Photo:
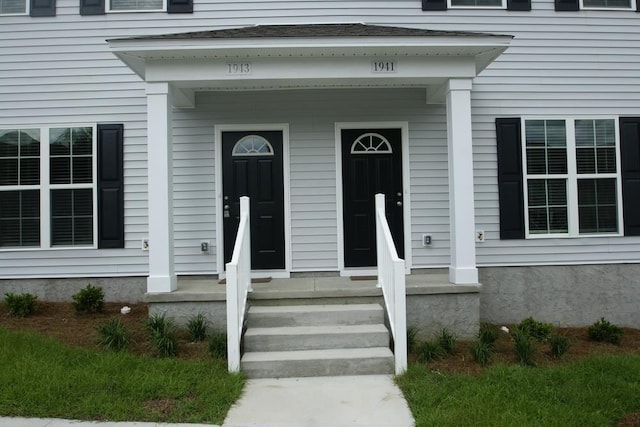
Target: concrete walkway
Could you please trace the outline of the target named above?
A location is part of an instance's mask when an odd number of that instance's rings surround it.
[[[222,427],[365,427],[412,427],[415,423],[405,400],[391,376],[383,375],[370,376],[317,377],[309,378],[259,379],[248,380],[241,398],[231,409]],[[195,427],[203,424],[174,424],[139,422],[95,422],[49,419],[0,418],[0,426],[17,427]]]

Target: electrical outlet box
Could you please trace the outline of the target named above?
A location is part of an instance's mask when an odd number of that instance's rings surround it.
[[[148,251],[149,249],[149,240],[147,239],[143,239],[141,242],[141,249],[144,251]]]
[[[200,248],[203,253],[209,252],[209,249],[210,245],[208,241],[201,241],[200,244]]]
[[[423,246],[427,246],[431,245],[432,241],[432,236],[427,234],[423,234],[422,237],[422,242]]]
[[[483,230],[476,230],[476,242],[482,243],[485,242],[485,234]]]

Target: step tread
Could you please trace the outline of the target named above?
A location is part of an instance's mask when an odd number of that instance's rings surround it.
[[[245,333],[245,337],[260,336],[270,336],[289,335],[293,336],[302,335],[330,334],[373,333],[388,333],[388,329],[382,324],[367,324],[363,325],[336,325],[314,326],[298,326],[276,327],[249,327]]]
[[[393,358],[393,354],[389,348],[385,347],[373,347],[369,348],[335,349],[313,350],[276,351],[268,352],[248,352],[243,355],[242,362],[248,363],[253,362],[283,361],[306,360],[358,359],[363,358]]]
[[[382,307],[378,304],[373,303],[371,304],[344,304],[308,305],[299,305],[277,306],[252,306],[248,309],[250,314],[269,314],[273,313],[277,314],[284,313],[301,313],[324,312],[342,312],[365,311],[375,310],[376,311],[382,311]]]

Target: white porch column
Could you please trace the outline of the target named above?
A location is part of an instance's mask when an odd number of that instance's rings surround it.
[[[450,211],[451,263],[449,269],[449,280],[455,284],[478,284],[478,273],[476,265],[475,244],[474,190],[473,181],[472,136],[471,93],[472,83],[471,79],[450,79],[447,84],[446,106],[447,114],[447,127]]]
[[[149,249],[149,275],[147,281],[147,292],[170,292],[177,289],[177,281],[174,268],[173,207],[172,156],[172,115],[169,83],[146,83],[147,103],[148,193]]]

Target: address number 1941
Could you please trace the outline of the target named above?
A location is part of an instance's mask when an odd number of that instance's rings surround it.
[[[396,61],[384,60],[386,61],[372,61],[372,72],[377,73],[392,73],[397,71],[397,65]]]

